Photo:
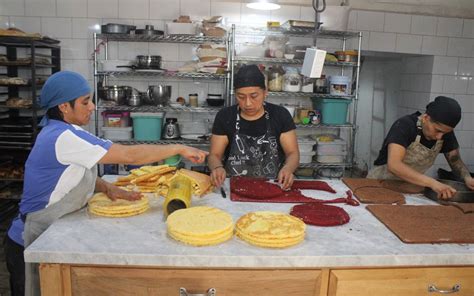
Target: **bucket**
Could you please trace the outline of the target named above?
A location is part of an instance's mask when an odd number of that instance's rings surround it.
[[[350,6],[326,6],[326,9],[322,12],[320,16],[320,20],[322,23],[322,30],[329,30],[346,31],[347,29],[350,10]]]
[[[347,124],[347,112],[348,106],[351,102],[350,100],[340,99],[313,98],[312,97],[313,103],[313,108],[317,109],[321,111],[321,120],[322,124]]]
[[[163,122],[164,112],[148,113],[133,112],[129,115],[133,118],[133,123],[134,139],[137,141],[156,141],[161,139],[161,134]]]
[[[335,96],[340,95],[338,96],[350,95],[351,93],[351,89],[350,78],[346,76],[330,76],[329,79],[329,84],[330,94]]]

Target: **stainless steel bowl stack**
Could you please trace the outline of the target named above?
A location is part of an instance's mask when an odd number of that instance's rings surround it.
[[[98,97],[103,100],[113,102],[117,105],[125,105],[127,101],[127,98],[131,96],[133,89],[132,87],[128,86],[111,85],[109,86],[105,86],[99,87],[98,92]]]

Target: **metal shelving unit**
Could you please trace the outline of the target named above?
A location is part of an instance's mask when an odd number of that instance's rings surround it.
[[[352,168],[354,163],[354,157],[355,137],[357,129],[356,125],[357,115],[357,107],[361,58],[360,54],[362,37],[362,32],[350,32],[338,31],[316,30],[313,28],[307,28],[291,27],[288,22],[277,28],[232,27],[232,47],[231,51],[233,54],[230,61],[232,76],[236,63],[278,64],[300,66],[303,64],[303,60],[299,59],[272,58],[244,56],[235,56],[236,35],[253,36],[276,36],[301,37],[312,38],[313,45],[317,45],[318,40],[325,39],[336,39],[342,41],[342,50],[346,50],[347,40],[355,38],[359,39],[357,49],[359,54],[357,58],[357,62],[325,62],[325,66],[340,67],[342,76],[346,70],[353,72],[352,73],[354,88],[352,94],[347,96],[336,96],[328,94],[297,92],[268,92],[268,98],[283,98],[287,97],[312,98],[333,98],[351,100],[351,120],[348,124],[328,125],[306,125],[298,124],[297,129],[337,129],[339,130],[344,129],[349,130],[349,139],[350,151],[345,163],[336,163],[332,164],[315,162],[308,164],[301,164],[299,168],[318,168],[335,167]],[[233,97],[233,82],[231,78],[230,85],[230,96]]]
[[[223,83],[223,96],[226,100],[226,103],[230,102],[228,90],[229,89],[230,73],[229,63],[225,74],[202,73],[198,72],[185,73],[179,72],[137,70],[129,71],[111,71],[105,72],[97,70],[98,60],[98,54],[96,50],[94,53],[94,101],[96,105],[96,118],[98,118],[99,110],[133,111],[144,112],[169,111],[188,112],[209,112],[213,113],[217,112],[220,108],[206,107],[168,107],[144,106],[135,107],[123,106],[115,106],[99,105],[97,95],[98,79],[121,78],[125,77],[130,78],[155,79],[181,79],[204,80],[216,80]],[[93,38],[94,48],[98,49],[99,40],[105,44],[105,59],[108,59],[108,48],[107,44],[112,41],[119,42],[147,42],[170,43],[199,44],[208,43],[226,44],[227,52],[227,60],[230,61],[230,35],[223,37],[196,36],[192,35],[156,35],[150,36],[130,34],[94,34]],[[97,136],[99,133],[98,120],[95,121],[95,131]],[[169,141],[158,141],[153,143],[167,144],[172,143]],[[179,143],[188,144],[188,141],[179,141]],[[197,144],[196,142],[191,141],[189,144]],[[129,141],[130,144],[139,142]]]
[[[268,96],[271,97],[297,97],[326,98],[331,98],[346,99],[351,100],[355,98],[355,95],[345,96],[337,96],[333,95],[316,93],[302,92],[268,92]]]
[[[239,56],[234,59],[235,62],[257,62],[261,64],[280,64],[297,65],[301,66],[303,64],[303,60],[299,59],[295,59],[275,58],[261,58],[245,56]],[[353,67],[357,67],[357,63],[353,62],[332,62],[326,61],[324,66],[336,66]]]
[[[119,105],[121,106],[104,106],[102,105],[97,108],[101,109],[117,111],[141,112],[158,112],[162,111],[181,112],[212,113],[216,113],[221,109],[216,107],[189,107],[185,106],[179,107],[173,107],[169,106],[165,107],[149,106],[146,105],[135,107]]]
[[[96,34],[96,38],[100,39],[107,42],[110,41],[136,42],[153,42],[176,43],[187,43],[191,44],[214,43],[225,43],[227,38],[205,36],[185,35],[146,35],[124,34]]]
[[[171,78],[194,79],[203,79],[218,80],[222,80],[226,78],[226,74],[201,73],[193,73],[171,72],[167,72],[165,71],[161,72],[141,70],[135,71],[103,71],[97,72],[96,76],[106,76],[119,78],[122,77],[133,77],[152,78],[156,77]]]
[[[30,37],[0,37],[0,46],[5,48],[6,61],[0,62],[0,70],[1,74],[7,77],[18,77],[25,74],[28,69],[28,77],[22,77],[29,82],[22,84],[14,84],[2,83],[0,93],[5,98],[18,98],[22,96],[26,99],[32,99],[32,104],[28,107],[17,107],[0,104],[0,108],[7,111],[8,117],[0,120],[0,154],[2,158],[9,157],[14,160],[14,166],[23,166],[23,163],[32,148],[37,135],[39,131],[38,123],[41,118],[39,111],[40,111],[37,100],[37,96],[41,88],[48,76],[60,70],[60,50],[59,41],[50,38]],[[0,178],[0,190],[9,190],[13,184],[18,184],[24,181],[20,178]],[[20,195],[5,197],[0,199],[19,199],[21,194],[20,189]],[[21,57],[19,49],[26,49],[27,57]],[[28,97],[25,97],[25,93],[28,93]],[[7,165],[2,162],[1,166]],[[42,68],[42,72],[37,70]]]

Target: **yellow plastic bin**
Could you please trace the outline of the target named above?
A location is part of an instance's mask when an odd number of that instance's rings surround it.
[[[347,124],[347,114],[348,106],[351,102],[351,100],[344,99],[328,98],[312,98],[313,102],[313,108],[320,110],[321,114],[321,124]]]
[[[133,125],[134,139],[137,141],[156,141],[161,139],[161,134],[164,116],[165,116],[164,112],[148,113],[136,112],[132,112],[130,115],[133,120]]]

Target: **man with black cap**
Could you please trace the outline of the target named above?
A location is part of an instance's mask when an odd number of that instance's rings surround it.
[[[398,119],[392,126],[374,163],[375,167],[368,174],[367,178],[384,179],[401,179],[420,186],[429,187],[436,192],[442,199],[449,199],[456,193],[455,189],[424,174],[433,164],[438,154],[443,152],[454,173],[463,179],[470,190],[474,189],[474,181],[460,156],[458,143],[453,130],[461,119],[461,108],[456,100],[448,97],[438,96],[426,106],[426,112],[422,114],[418,112]]]
[[[208,159],[208,165],[211,172],[211,179],[214,185],[220,187],[227,176],[233,176],[266,177],[272,179],[276,178],[284,190],[290,188],[294,178],[293,173],[299,165],[299,153],[294,122],[289,112],[283,107],[265,102],[267,94],[264,76],[256,65],[245,65],[240,68],[234,78],[235,97],[237,104],[220,110],[217,114],[213,125],[210,152]]]

